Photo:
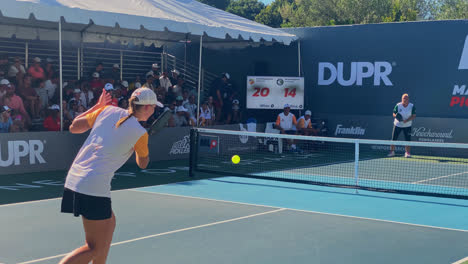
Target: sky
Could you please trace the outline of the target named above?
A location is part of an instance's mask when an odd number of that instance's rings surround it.
[[[262,2],[267,5],[268,4],[269,4],[275,0],[260,0],[260,2]]]

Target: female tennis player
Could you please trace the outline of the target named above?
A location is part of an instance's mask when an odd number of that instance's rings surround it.
[[[141,168],[146,168],[149,162],[148,135],[145,129],[140,125],[139,121],[146,121],[153,113],[156,106],[162,107],[153,91],[147,88],[139,88],[134,91],[129,101],[129,110],[107,105],[111,102],[111,96],[104,88],[97,104],[90,109],[75,118],[69,129],[71,133],[83,133],[91,129],[90,134],[77,155],[67,175],[61,208],[63,213],[72,213],[77,217],[81,214],[85,233],[85,245],[76,249],[63,258],[60,263],[85,263],[104,264],[109,251],[116,222],[111,206],[111,182],[115,171],[121,167],[135,151],[137,164]]]

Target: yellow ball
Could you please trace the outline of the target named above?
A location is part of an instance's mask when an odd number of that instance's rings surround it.
[[[234,155],[233,157],[232,155],[231,161],[232,159],[232,163],[237,164],[240,162],[240,157],[238,155]]]

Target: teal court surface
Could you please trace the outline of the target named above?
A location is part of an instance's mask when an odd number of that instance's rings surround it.
[[[267,263],[272,264],[295,263],[357,263],[361,264],[380,263],[464,263],[468,254],[468,200],[397,194],[254,179],[234,177],[202,178],[190,179],[186,162],[168,161],[150,165],[149,169],[143,171],[131,166],[124,167],[117,173],[113,183],[112,203],[118,221],[107,263]],[[60,198],[65,172],[2,176],[0,184],[0,263],[56,263],[68,252],[84,243],[84,236],[80,219],[68,214],[59,214]]]

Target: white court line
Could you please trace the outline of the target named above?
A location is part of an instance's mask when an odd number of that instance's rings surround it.
[[[255,206],[286,209],[292,211],[311,213],[315,214],[324,215],[343,217],[355,219],[359,219],[366,220],[381,222],[399,224],[420,227],[435,229],[454,231],[464,232],[468,232],[468,230],[450,228],[434,226],[417,224],[402,222],[387,220],[371,218],[362,217],[346,215],[322,212],[306,210],[297,209],[284,207],[278,207],[248,203],[236,202],[226,200],[222,200],[207,198],[196,197],[192,196],[188,196],[172,194],[154,192],[137,190],[138,189],[130,189],[129,191],[149,193],[154,194],[170,196],[187,198],[191,199],[195,199],[213,201],[225,203],[237,204]]]
[[[191,227],[170,231],[151,235],[137,238],[123,241],[110,244],[113,246],[134,242],[150,238],[152,238],[172,234],[190,230],[202,228],[221,224],[226,223],[232,222],[263,215],[274,213],[282,211],[287,210],[286,208],[282,208],[274,210],[260,213],[239,217],[221,221]],[[65,256],[69,253],[64,253],[66,254],[62,254],[33,260],[19,263],[17,264],[26,264],[35,263]]]
[[[450,177],[464,174],[468,173],[468,171],[463,172],[459,173],[458,173],[442,176],[437,177],[423,180],[418,181],[414,182],[411,183],[420,183],[429,181],[434,180],[440,179],[442,178],[446,178]],[[436,186],[438,186],[437,184]]]
[[[468,257],[466,257],[453,263],[451,264],[462,264],[468,261]]]

